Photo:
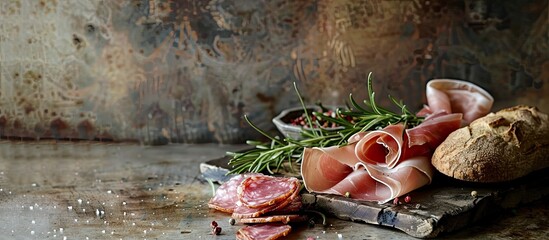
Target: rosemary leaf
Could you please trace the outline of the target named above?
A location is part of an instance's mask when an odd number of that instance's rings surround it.
[[[349,98],[352,106],[355,110],[356,111],[363,113],[370,113],[370,111],[368,111],[363,108],[356,102],[352,96],[352,94],[349,94]]]
[[[248,119],[247,115],[244,115],[244,118],[247,123],[253,128],[260,133],[271,140],[279,143],[282,144],[279,140],[275,138],[270,136],[269,134],[264,131],[260,129],[256,126]]]
[[[299,100],[301,104],[304,111],[305,117],[306,115],[307,122],[310,128],[313,129],[314,127],[314,126],[311,119],[309,115],[309,111],[307,109],[299,91],[297,87],[297,84],[294,82],[293,84]]]

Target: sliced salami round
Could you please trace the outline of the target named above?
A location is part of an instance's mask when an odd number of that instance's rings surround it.
[[[228,181],[224,183],[217,189],[214,197],[209,200],[208,205],[211,208],[221,211],[229,213],[233,213],[235,208],[237,207],[237,202],[239,201],[237,193],[237,189],[243,180],[251,176],[255,176],[259,174],[240,174],[242,175],[237,175],[233,177]]]
[[[236,235],[236,239],[239,240],[252,240],[254,239],[250,239],[245,236],[239,231],[237,231]]]
[[[276,211],[283,210],[288,206],[294,202],[297,198],[300,198],[299,191],[299,181],[297,184],[298,186],[292,194],[281,202],[275,205],[270,205],[260,208],[251,208],[246,205],[241,203],[242,202],[237,202],[237,206],[232,214],[232,218],[238,219],[243,218],[253,218],[261,216],[267,213]]]
[[[239,200],[245,205],[251,208],[262,208],[268,206],[276,205],[286,199],[299,189],[299,180],[296,178],[291,178],[275,177],[263,175],[256,175],[245,179],[240,185],[237,190]]]
[[[240,237],[239,239],[253,239],[272,240],[277,239],[281,237],[287,236],[291,230],[291,226],[285,224],[279,223],[267,223],[263,224],[249,225],[240,229],[237,234],[237,238]]]
[[[291,214],[287,215],[277,215],[265,216],[253,218],[244,218],[237,220],[241,223],[249,224],[266,223],[280,222],[286,224],[290,222],[304,222],[308,220],[308,216],[295,214]]]
[[[271,211],[274,212],[278,212],[283,211],[290,210],[292,209],[286,209],[288,208],[293,204],[299,204],[294,201],[298,201],[301,202],[301,196],[298,188],[294,193],[284,200],[285,201],[280,203]]]
[[[301,195],[298,194],[296,198],[291,199],[291,203],[284,207],[274,209],[271,213],[274,214],[286,214],[293,213],[297,212],[301,210],[303,206]]]
[[[236,219],[245,218],[251,218],[258,217],[272,211],[276,209],[277,207],[276,205],[268,206],[261,208],[250,208],[245,205],[241,203],[239,203],[232,214],[232,218]]]

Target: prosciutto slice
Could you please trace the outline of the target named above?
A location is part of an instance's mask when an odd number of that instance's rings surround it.
[[[308,191],[312,192],[341,195],[345,195],[348,191],[351,198],[362,200],[377,201],[381,203],[387,202],[394,198],[405,194],[431,182],[432,173],[432,169],[429,158],[424,156],[408,159],[403,163],[392,169],[364,163],[359,163],[354,167],[348,167],[353,170],[348,174],[340,174],[341,180],[330,184],[324,181],[326,175],[333,175],[333,172],[326,171],[320,166],[330,162],[337,162],[337,160],[324,153],[321,148],[313,149],[310,148],[305,150],[302,168],[302,172],[305,185]],[[316,161],[312,159],[322,159],[324,160]]]
[[[426,93],[428,107],[420,112],[423,113],[435,113],[441,111],[448,113],[463,113],[463,124],[466,125],[476,119],[489,113],[494,101],[493,97],[486,91],[480,87],[472,83],[466,81],[449,79],[437,79],[427,82]]]
[[[411,129],[406,129],[406,136],[408,136],[408,146],[412,147],[415,146],[427,145],[430,151],[434,151],[438,145],[440,145],[451,132],[461,127],[462,113],[448,114],[440,113],[440,112],[435,115],[431,115],[424,120],[420,127],[416,127]],[[431,127],[434,125],[435,127]]]
[[[449,133],[460,127],[461,114],[439,114],[431,117],[418,126],[407,131],[402,124],[391,125],[383,129],[350,137],[355,141],[343,147],[309,148],[304,150],[301,172],[306,189],[310,192],[344,195],[348,192],[351,198],[363,200],[376,201],[380,203],[387,202],[394,198],[405,194],[431,182],[433,173],[430,158],[435,143],[441,143]]]

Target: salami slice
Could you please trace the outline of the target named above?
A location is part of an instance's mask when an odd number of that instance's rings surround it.
[[[250,208],[240,203],[241,204],[237,206],[232,214],[232,218],[236,219],[245,218],[251,218],[258,217],[274,210],[277,206],[273,205],[274,206],[269,206],[262,208]]]
[[[299,197],[300,199],[299,190],[299,182],[297,182],[297,187],[292,194],[292,195],[285,199],[281,202],[275,205],[271,205],[260,208],[251,208],[240,202],[238,202],[236,207],[231,217],[237,219],[244,218],[255,218],[270,212],[282,210],[286,207],[293,203],[293,201]]]
[[[299,180],[296,178],[285,178],[262,175],[257,175],[245,179],[240,185],[237,190],[239,200],[248,207],[253,208],[262,208],[267,206],[276,205],[285,200],[299,188]]]
[[[239,240],[251,240],[245,236],[239,231],[237,231],[236,235],[236,239]]]
[[[252,218],[244,218],[237,220],[241,223],[251,224],[262,223],[267,223],[280,222],[286,224],[290,222],[304,222],[308,220],[309,219],[307,216],[303,215],[294,214],[290,214],[288,215],[275,215],[267,216]]]
[[[224,183],[217,189],[214,197],[209,200],[208,205],[209,207],[217,210],[229,213],[233,213],[235,208],[237,207],[237,202],[239,201],[237,193],[237,187],[241,184],[243,180],[251,176],[255,176],[260,174],[240,174],[242,175],[237,175],[233,177],[228,181]]]
[[[276,212],[288,212],[287,210],[292,210],[290,209],[285,209],[290,207],[290,205],[295,204],[297,205],[298,203],[294,202],[297,201],[301,202],[301,198],[299,190],[299,187],[294,193],[282,202],[281,203],[277,205],[278,206],[271,211]],[[289,212],[293,212],[294,211],[289,211]]]
[[[239,233],[242,238],[238,239],[253,239],[272,240],[277,239],[281,237],[287,236],[291,230],[291,226],[285,224],[279,223],[267,223],[263,224],[249,225],[240,229],[237,234],[237,238],[239,237]]]
[[[298,193],[298,196],[291,200],[290,204],[287,205],[287,206],[273,210],[272,214],[285,214],[292,213],[300,211],[303,206],[302,199],[300,195]]]

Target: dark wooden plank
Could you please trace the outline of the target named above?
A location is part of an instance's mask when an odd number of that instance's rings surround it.
[[[411,203],[404,203],[396,205],[391,203],[383,204],[365,201],[358,201],[340,196],[304,193],[303,198],[307,206],[331,214],[340,219],[384,226],[400,230],[411,236],[421,238],[428,238],[435,237],[441,234],[453,232],[495,215],[502,210],[512,208],[541,199],[549,195],[549,187],[545,183],[549,181],[549,168],[529,175],[515,181],[497,184],[478,184],[459,181],[437,174],[432,184],[419,189],[409,194],[412,199]],[[228,158],[225,157],[202,163],[200,168],[204,176],[213,180],[221,182],[227,180]],[[476,191],[476,197],[471,193]]]
[[[516,181],[503,184],[491,185],[473,184],[453,181],[440,177],[438,182],[410,193],[413,202],[396,205],[391,203],[385,204],[378,204],[374,202],[358,201],[339,196],[315,194],[306,194],[307,203],[316,208],[332,214],[341,219],[357,221],[391,227],[401,230],[412,236],[422,238],[435,237],[443,233],[453,232],[494,215],[504,209],[512,208],[541,199],[549,195],[549,187],[545,184],[549,179],[549,171],[545,170]],[[477,192],[476,197],[472,196],[473,191]]]

